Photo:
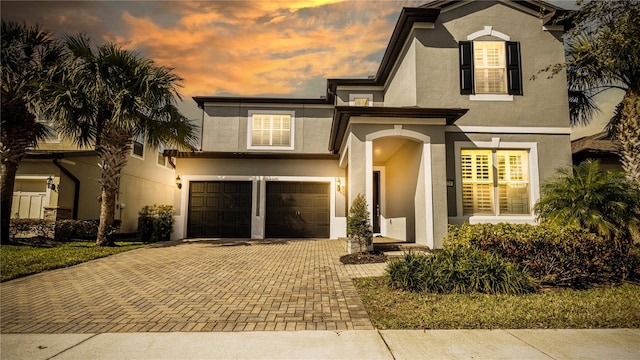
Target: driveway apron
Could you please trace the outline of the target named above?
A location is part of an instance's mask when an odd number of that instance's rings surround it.
[[[2,333],[68,333],[238,331],[301,330],[369,330],[373,327],[352,282],[351,277],[381,275],[385,264],[361,265],[341,265],[339,258],[344,252],[341,242],[333,240],[234,241],[217,240],[182,242],[135,250],[67,268],[47,272],[3,283],[1,287],[0,324]]]

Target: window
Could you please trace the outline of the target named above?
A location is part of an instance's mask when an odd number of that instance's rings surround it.
[[[167,159],[164,155],[164,152],[165,146],[162,144],[161,143],[158,147],[157,158],[157,164],[161,166],[168,166]]]
[[[504,42],[473,41],[474,67],[475,93],[501,94],[506,94],[506,62]]]
[[[262,113],[250,112],[249,117],[249,124],[248,147],[256,149],[293,149],[293,134],[294,112],[282,112]]]
[[[462,186],[462,197],[463,215],[530,215],[529,182],[529,152],[525,150],[462,149],[460,155]]]
[[[349,97],[349,104],[350,106],[371,107],[373,106],[373,94],[350,94]]]
[[[144,156],[144,134],[141,134],[134,137],[132,148],[132,154],[141,158],[145,157]]]
[[[38,119],[36,121],[44,125],[48,130],[49,131],[47,135],[44,139],[45,144],[46,143],[61,143],[61,139],[54,122],[50,120]]]
[[[520,52],[520,43],[511,41],[459,41],[460,61],[460,93],[472,95],[476,94],[503,95],[523,95],[522,86]]]

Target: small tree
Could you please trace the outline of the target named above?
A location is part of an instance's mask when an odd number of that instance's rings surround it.
[[[362,194],[358,194],[354,200],[350,209],[349,214],[347,217],[347,235],[350,241],[356,241],[359,245],[360,254],[367,251],[369,246],[373,243],[373,233],[369,213],[367,209],[367,203],[365,198]]]

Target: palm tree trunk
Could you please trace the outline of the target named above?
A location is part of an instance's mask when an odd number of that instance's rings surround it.
[[[96,246],[114,246],[115,244],[112,234],[115,230],[113,226],[116,199],[122,170],[127,165],[127,157],[131,150],[131,140],[132,136],[127,132],[117,129],[106,131],[101,143],[97,148],[101,162],[101,201],[100,220],[96,242]]]
[[[616,139],[620,145],[619,153],[623,167],[626,172],[629,179],[633,180],[640,185],[640,89],[630,89],[626,93],[622,101],[623,105],[620,119],[616,129]]]
[[[13,161],[6,161],[2,159],[0,174],[0,218],[1,223],[0,244],[5,244],[10,243],[10,224],[11,212],[13,197],[13,193],[15,178],[18,168],[18,163]]]

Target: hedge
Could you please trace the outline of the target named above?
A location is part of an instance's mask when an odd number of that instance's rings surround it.
[[[543,284],[557,286],[567,286],[575,288],[587,288],[593,285],[619,282],[627,278],[632,273],[633,260],[629,253],[629,244],[607,239],[582,229],[546,224],[539,225],[517,224],[465,224],[461,226],[451,226],[444,247],[459,248],[469,248],[497,254],[506,260],[527,269],[532,276]]]

